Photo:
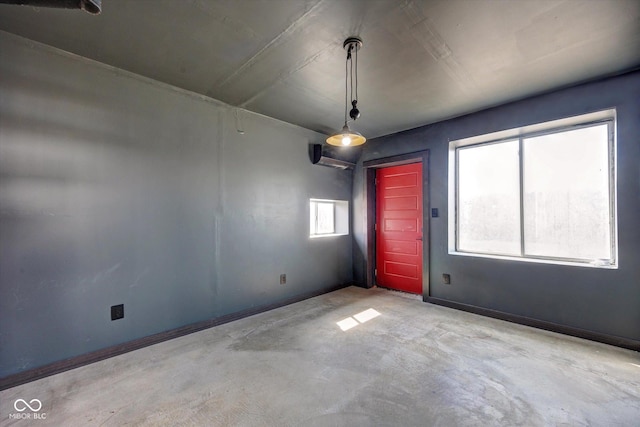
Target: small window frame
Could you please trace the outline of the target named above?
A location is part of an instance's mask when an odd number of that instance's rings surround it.
[[[310,226],[309,235],[310,238],[321,238],[326,237],[348,235],[349,233],[349,202],[344,200],[318,199],[312,197],[309,201]],[[333,230],[329,232],[328,231],[318,232],[318,204],[323,204],[332,205],[333,221]]]

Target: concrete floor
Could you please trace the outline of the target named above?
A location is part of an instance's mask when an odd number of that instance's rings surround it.
[[[431,305],[381,289],[366,290],[352,287],[228,324],[213,328],[0,392],[0,424],[23,426],[147,425],[248,426],[492,426],[499,425],[640,426],[640,354],[630,351]],[[45,420],[9,420],[16,399],[32,400],[40,399]]]

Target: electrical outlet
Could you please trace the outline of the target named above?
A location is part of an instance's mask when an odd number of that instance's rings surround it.
[[[442,276],[444,285],[445,284],[451,284],[451,279],[450,274],[443,274]]]
[[[120,304],[118,305],[111,306],[111,321],[121,319],[124,317],[124,304]]]
[[[280,284],[286,284],[286,274],[281,274],[280,277]]]

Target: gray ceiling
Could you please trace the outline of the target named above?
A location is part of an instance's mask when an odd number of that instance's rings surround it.
[[[343,125],[345,53],[341,44],[347,36],[358,35],[365,41],[359,56],[359,106],[363,115],[352,127],[370,138],[434,122],[576,83],[640,67],[640,0],[428,0],[424,1],[366,0],[103,0],[103,12],[96,16],[74,10],[51,9],[0,4],[0,29],[34,40],[256,112],[327,134]]]

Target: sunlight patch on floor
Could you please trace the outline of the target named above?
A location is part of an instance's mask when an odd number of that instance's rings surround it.
[[[372,308],[366,310],[352,316],[335,323],[340,327],[342,331],[346,331],[354,327],[364,323],[372,319],[381,315],[378,311]]]

